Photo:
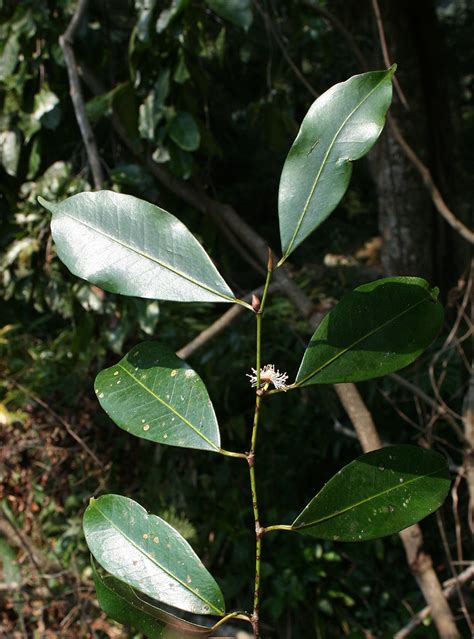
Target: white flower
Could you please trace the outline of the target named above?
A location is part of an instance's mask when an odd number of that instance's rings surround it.
[[[288,379],[288,373],[281,373],[277,370],[273,364],[266,364],[260,371],[260,388],[270,383],[277,389],[286,389],[286,382]],[[246,374],[250,379],[252,388],[257,386],[257,371],[252,367],[252,374]]]

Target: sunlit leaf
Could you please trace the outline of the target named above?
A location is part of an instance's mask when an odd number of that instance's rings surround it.
[[[95,381],[95,390],[101,405],[118,426],[132,434],[158,443],[217,452],[220,447],[220,434],[214,410],[205,386],[197,373],[171,351],[159,342],[145,342],[136,346],[117,364],[100,372]]]
[[[184,225],[174,216],[160,208],[132,196],[109,191],[80,193],[58,204],[50,203],[40,198],[40,203],[53,213],[51,225],[53,237],[59,257],[74,274],[110,292],[146,298],[180,301],[235,301],[233,294],[202,247]]]
[[[226,609],[220,588],[184,538],[158,516],[148,514],[143,507],[129,498],[117,495],[105,495],[97,499],[92,499],[84,514],[83,525],[87,544],[96,561],[108,572],[119,580],[158,601],[192,613],[222,616]]]
[[[297,137],[290,150],[282,171],[279,192],[279,213],[281,242],[284,257],[288,256],[306,237],[324,221],[335,208],[346,191],[352,172],[352,161],[358,159],[367,153],[377,140],[384,125],[385,115],[391,101],[393,68],[387,71],[364,73],[332,87],[314,102],[304,119]]]

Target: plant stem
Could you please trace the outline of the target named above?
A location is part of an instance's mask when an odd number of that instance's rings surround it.
[[[266,280],[259,309],[256,313],[256,395],[254,416],[251,439],[251,446],[247,457],[249,468],[252,503],[255,526],[256,541],[255,578],[253,612],[251,616],[251,621],[255,639],[259,639],[260,635],[259,628],[260,574],[261,576],[261,554],[263,529],[260,525],[255,470],[256,449],[258,428],[262,395],[260,387],[261,352],[262,319],[272,271],[269,263]],[[266,385],[264,391],[269,386]]]
[[[286,531],[292,531],[293,529],[291,525],[271,525],[273,526],[266,527],[262,530],[262,534],[266,534],[270,532],[279,530]]]
[[[247,455],[244,453],[229,451],[221,448],[218,450],[219,454],[230,457],[237,458],[247,459]]]

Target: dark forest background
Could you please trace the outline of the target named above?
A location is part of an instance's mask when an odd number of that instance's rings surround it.
[[[57,259],[49,228],[49,214],[36,203],[39,195],[52,202],[101,185],[151,201],[176,214],[202,242],[237,295],[242,296],[261,285],[266,242],[278,251],[277,196],[280,171],[302,119],[315,97],[355,73],[387,66],[371,0],[102,0],[90,3],[72,42],[79,79],[101,162],[93,177],[70,95],[70,82],[60,41],[77,7],[76,0],[3,0],[0,4],[0,567],[0,636],[10,638],[104,638],[135,637],[106,618],[96,605],[87,549],[81,531],[81,516],[90,496],[110,491],[130,496],[177,527],[201,555],[221,585],[230,608],[250,608],[255,550],[246,472],[238,461],[151,444],[118,430],[100,409],[93,393],[94,375],[137,342],[156,337],[177,351],[226,311],[222,305],[161,303],[117,296],[74,278]],[[285,280],[268,301],[263,359],[294,375],[315,321],[347,291],[361,283],[391,274],[421,275],[440,288],[446,311],[444,331],[419,361],[401,374],[357,386],[383,442],[420,444],[445,453],[453,475],[453,490],[439,514],[423,520],[424,556],[430,556],[440,583],[461,574],[464,580],[448,600],[460,637],[471,637],[469,569],[471,573],[474,478],[473,390],[469,384],[472,328],[470,244],[455,226],[471,224],[474,133],[474,4],[468,0],[379,0],[389,60],[398,64],[398,83],[391,112],[398,129],[387,126],[373,152],[355,164],[350,188],[336,212],[292,256]],[[285,639],[394,637],[425,604],[415,559],[409,567],[399,536],[362,544],[341,544],[275,534],[266,541],[263,562],[263,637]],[[264,522],[290,521],[329,477],[361,452],[352,415],[333,388],[316,387],[296,395],[277,396],[264,407],[258,478]],[[246,373],[253,364],[253,318],[244,312],[189,359],[208,386],[228,449],[244,449],[254,408]],[[428,613],[409,637],[438,637],[439,630]],[[450,225],[441,214],[437,192],[456,219]]]

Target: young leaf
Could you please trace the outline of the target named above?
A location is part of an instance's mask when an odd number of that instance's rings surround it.
[[[183,637],[207,637],[212,630],[203,626],[199,626],[180,619],[163,610],[149,601],[145,601],[136,590],[107,573],[103,574],[98,570],[96,564],[92,561],[93,577],[97,595],[100,606],[109,617],[127,626],[131,626],[137,630],[144,633],[148,639],[179,639]]]
[[[339,471],[320,491],[292,524],[292,529],[320,538],[344,541],[359,541],[373,539],[395,533],[417,522],[436,510],[443,502],[450,488],[450,475],[445,459],[437,452],[407,445],[399,445],[384,448],[362,455]]]
[[[235,297],[202,247],[184,225],[174,216],[160,208],[132,196],[109,191],[82,193],[69,198],[59,204],[52,204],[39,197],[40,203],[53,213],[51,228],[59,257],[74,274],[110,292],[146,298],[188,302],[195,301],[235,302]]]
[[[145,342],[136,346],[117,364],[100,372],[95,381],[95,390],[102,407],[119,427],[136,436],[156,442],[171,445],[217,452],[220,447],[220,434],[214,410],[205,386],[198,374],[171,351],[158,342]]]
[[[424,279],[411,277],[395,277],[381,279],[361,286],[342,298],[335,308],[326,315],[315,332],[306,350],[295,382],[297,386],[361,381],[385,375],[405,367],[416,359],[431,343],[441,328],[443,317],[443,308],[437,300],[438,289],[431,289]]]
[[[314,102],[304,119],[297,137],[290,150],[282,171],[279,190],[279,215],[283,260],[313,231],[324,221],[335,208],[345,193],[352,173],[352,161],[360,158],[367,153],[377,140],[384,126],[385,115],[392,98],[392,78],[395,66],[387,71],[364,73],[332,87]]]
[[[110,574],[131,587],[158,601],[191,613],[222,616],[225,612],[225,605],[220,588],[183,537],[167,523],[157,516],[148,514],[137,502],[119,495],[105,495],[97,499],[92,499],[84,514],[83,527],[88,546],[96,561]]]

